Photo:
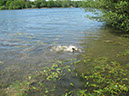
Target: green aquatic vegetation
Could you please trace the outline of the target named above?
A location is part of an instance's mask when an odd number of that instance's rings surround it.
[[[54,45],[59,43],[57,42],[59,41],[55,41],[51,43]]]
[[[129,46],[128,48],[123,51],[125,52],[121,52],[116,55],[116,57],[128,56],[129,54]]]
[[[71,72],[70,67],[71,66],[67,66],[61,67],[57,64],[53,64],[51,68],[47,67],[44,68],[44,74],[46,74],[47,78],[47,80],[51,81],[49,80],[55,80],[56,82],[57,79],[61,79],[61,77],[63,77],[65,75],[64,70],[67,68],[69,72]],[[59,61],[59,64],[63,64],[63,62],[61,61]]]
[[[48,43],[41,42],[43,41],[38,40],[37,43],[39,45],[46,45]]]
[[[5,93],[9,96],[29,96],[29,94],[36,92],[40,92],[38,93],[43,94],[43,96],[48,95],[52,95],[56,90],[56,83],[53,82],[58,82],[66,73],[64,72],[68,70],[67,69],[71,70],[69,65],[64,65],[63,63],[65,62],[61,61],[56,61],[59,63],[53,63],[51,66],[47,67],[48,66],[44,67],[43,66],[43,70],[34,75],[30,74],[26,77],[26,79],[22,81],[18,81],[13,83],[6,88],[4,89]],[[72,83],[69,84],[72,86],[74,86],[74,84]]]
[[[87,96],[86,91],[88,90],[79,90],[77,94],[79,95],[77,96]]]
[[[4,64],[4,62],[2,61],[0,61],[0,64]]]
[[[69,84],[72,86],[74,86],[74,84],[72,83]]]
[[[109,95],[114,95],[127,94],[128,90],[129,90],[128,83],[128,78],[126,72],[126,70],[122,68],[122,67],[119,63],[115,61],[111,61],[109,58],[103,57],[104,58],[99,58],[95,59],[92,68],[93,66],[93,70],[89,71],[90,72],[84,73],[79,74],[77,73],[73,75],[80,78],[85,82],[84,86],[82,86],[81,90],[80,88],[76,88],[74,83],[72,82],[68,84],[73,88],[77,90],[70,90],[64,89],[68,91],[64,92],[64,96],[74,96],[75,94],[78,96],[84,96]],[[37,92],[45,96],[50,96],[54,95],[58,87],[56,83],[57,82],[58,82],[66,75],[66,71],[67,72],[71,74],[74,72],[76,72],[71,69],[71,65],[64,65],[65,62],[61,61],[56,61],[59,63],[54,63],[50,66],[48,67],[44,67],[42,71],[36,73],[38,74],[34,75],[31,75],[31,74],[27,76],[26,80],[22,81],[23,82],[18,81],[14,83],[13,83],[5,89],[4,90],[7,95],[12,96],[28,96],[33,93]],[[85,63],[84,59],[83,62]],[[75,65],[77,65],[76,62]],[[70,61],[72,60],[67,60]],[[79,65],[79,60],[78,63]],[[10,95],[13,94],[15,95]],[[81,60],[80,62],[82,62]]]
[[[64,93],[66,94],[62,96],[73,96],[72,93],[72,91],[71,91],[67,93]]]
[[[79,76],[84,79],[86,83],[85,84],[84,89],[87,89],[87,92],[83,92],[88,95],[89,93],[96,95],[109,95],[107,94],[115,95],[128,94],[129,87],[129,83],[128,81],[129,79],[127,74],[127,70],[123,68],[122,67],[119,63],[115,61],[111,61],[109,58],[103,57],[104,58],[99,58],[94,60],[95,65],[94,66],[93,70],[91,72],[83,74],[83,73],[79,75]]]
[[[126,49],[125,52],[124,51],[122,55],[126,56],[129,55],[129,49]]]
[[[25,91],[29,90],[29,86],[35,81],[30,81],[26,80],[22,82],[20,82],[18,81],[14,83],[5,89],[7,95],[10,96],[22,96],[22,95]]]
[[[55,40],[59,40],[59,38],[55,38]]]
[[[79,60],[75,59],[73,59],[61,61],[56,60],[56,63],[51,64],[53,65],[44,66],[41,71],[37,72],[33,75],[34,74],[29,74],[26,78],[25,80],[15,82],[5,88],[6,87],[2,87],[2,91],[3,89],[4,91],[0,92],[3,94],[6,94],[9,96],[28,96],[32,95],[34,96],[35,94],[45,96],[54,96],[55,94],[57,95],[59,91],[63,92],[60,94],[63,96],[100,96],[105,95],[103,96],[116,95],[127,95],[129,91],[129,84],[128,79],[129,81],[128,74],[128,70],[125,69],[119,62],[107,57],[101,57],[93,59],[91,56],[84,56],[84,59]],[[68,82],[68,87],[65,87],[61,86],[61,81],[62,82],[64,83],[63,78],[65,81],[65,77],[70,76],[68,75],[81,79],[79,80],[85,83],[80,87],[76,87],[76,82],[72,81]],[[80,64],[84,66],[86,66],[87,70],[85,69],[86,70],[80,72],[76,71],[78,67]],[[61,87],[61,90],[59,90],[60,88]],[[123,51],[126,52],[128,51]],[[2,92],[6,92],[4,93],[3,93]],[[10,95],[13,94],[15,95]],[[88,69],[89,67],[89,71]]]

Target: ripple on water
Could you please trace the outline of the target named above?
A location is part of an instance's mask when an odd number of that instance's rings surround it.
[[[42,70],[42,66],[47,66],[59,60],[64,61],[62,60],[72,59],[76,58],[76,56],[81,53],[79,52],[75,54],[68,52],[60,52],[50,51],[51,47],[50,46],[64,45],[65,46],[73,45],[79,50],[86,46],[88,46],[82,42],[88,43],[88,37],[97,36],[99,36],[94,33],[98,33],[100,32],[95,30],[101,27],[102,23],[100,22],[95,22],[87,18],[85,18],[85,13],[83,9],[75,8],[54,8],[50,9],[36,9],[30,10],[32,9],[24,10],[11,10],[1,11],[0,14],[0,61],[4,62],[2,65],[0,62],[0,69],[1,73],[3,70],[3,74],[1,77],[3,81],[7,76],[8,75],[4,75],[7,71],[11,73],[8,77],[9,78],[13,78],[19,76],[18,78],[22,79],[21,75],[22,73],[22,76],[26,76],[26,74],[35,72],[35,70],[37,71]],[[91,35],[86,35],[88,34],[93,34]]]

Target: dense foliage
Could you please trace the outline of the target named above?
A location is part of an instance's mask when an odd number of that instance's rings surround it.
[[[4,0],[0,1],[0,8],[1,10],[12,9],[16,9],[31,8],[38,8],[49,7],[47,8],[56,7],[80,7],[80,4],[82,4],[81,1],[77,1],[65,0],[57,0],[55,1],[51,0],[47,1],[43,0],[37,0],[34,2],[33,2],[26,0]]]
[[[114,28],[122,30],[124,32],[129,32],[129,19],[128,21],[129,17],[129,1],[127,0],[99,0],[93,1],[95,0],[90,0],[88,3],[83,5],[83,7],[89,7],[96,8],[102,11],[103,12],[103,16],[102,14],[101,16],[96,18],[97,17],[91,17],[100,21],[106,21],[106,25],[110,26]]]

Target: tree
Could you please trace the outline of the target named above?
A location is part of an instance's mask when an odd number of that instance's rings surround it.
[[[56,7],[54,1],[53,0],[49,0],[47,3],[47,7]]]
[[[60,0],[56,0],[55,3],[56,8],[57,7],[61,7],[61,5],[62,1]]]
[[[69,0],[66,0],[62,1],[62,7],[70,7],[71,1]]]
[[[46,1],[42,1],[40,5],[40,7],[47,7],[47,2]]]
[[[7,7],[10,5],[11,1],[7,1],[6,4]]]
[[[4,0],[0,0],[0,6],[4,5]]]
[[[30,1],[26,1],[28,2],[25,2],[25,8],[31,8],[32,6],[30,5],[32,5]]]
[[[93,5],[92,3],[90,7],[95,8],[96,8],[100,9],[103,13],[104,14],[99,17],[91,17],[94,18],[97,20],[102,21],[106,21],[106,25],[114,28],[122,30],[124,32],[129,32],[129,19],[128,21],[129,17],[129,1],[127,0],[96,0],[96,1]]]

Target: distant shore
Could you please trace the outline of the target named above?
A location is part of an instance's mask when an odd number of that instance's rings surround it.
[[[17,9],[3,9],[6,10],[21,10],[34,9],[46,9],[59,8],[83,8],[81,7],[42,7],[40,8],[29,8]]]
[[[84,1],[69,1],[71,0],[67,1],[68,0],[60,1],[52,1],[54,0],[48,1],[38,1],[38,0],[33,2],[29,1],[20,0],[22,1],[18,0],[19,1],[12,1],[14,0],[10,1],[3,2],[1,3],[0,1],[0,10],[14,10],[19,9],[17,10],[22,9],[31,9],[46,8],[71,8],[82,7],[82,3],[84,5],[82,2]]]
[[[23,8],[26,9],[45,9],[58,8],[82,8],[80,7],[42,7],[40,8]],[[21,10],[22,10],[22,9],[21,8]]]

